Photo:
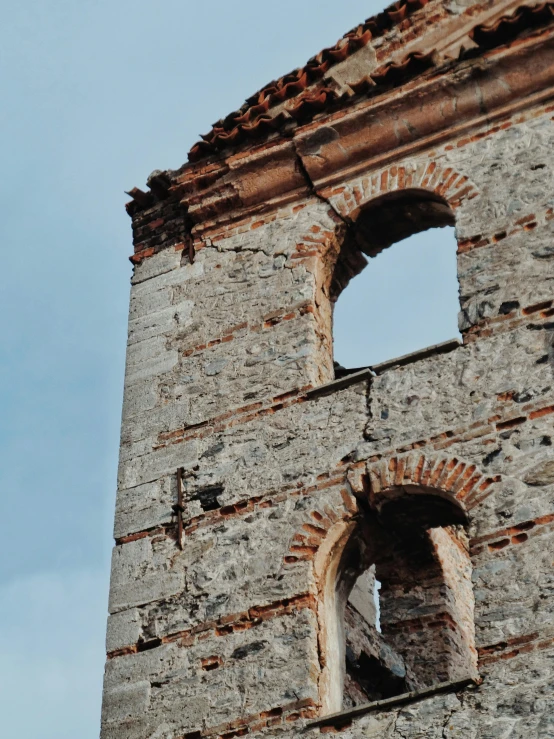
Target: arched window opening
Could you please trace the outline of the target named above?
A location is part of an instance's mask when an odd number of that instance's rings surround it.
[[[330,298],[334,304],[333,333],[335,367],[349,369],[365,367],[428,347],[459,336],[457,324],[459,307],[456,262],[457,247],[454,230],[454,214],[446,202],[435,194],[420,190],[410,190],[390,194],[371,202],[361,211],[345,241],[331,281]]]
[[[366,703],[476,675],[476,654],[474,646],[473,597],[465,513],[457,504],[432,491],[413,486],[410,490],[402,487],[378,506],[368,506],[344,548],[336,572],[334,601],[338,626],[335,632],[343,642],[338,649],[342,661],[332,679],[336,682],[335,695],[340,693],[338,685],[342,685],[342,705],[329,705],[330,711],[343,710]]]

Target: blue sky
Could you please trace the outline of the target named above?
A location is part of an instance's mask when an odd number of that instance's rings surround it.
[[[1,274],[0,511],[4,522],[0,561],[0,706],[5,739],[92,739],[98,736],[106,609],[124,363],[131,246],[130,222],[124,210],[124,190],[143,185],[152,169],[179,167],[196,138],[263,84],[301,64],[386,3],[364,0],[348,0],[338,5],[320,0],[282,0],[277,4],[242,0],[238,3],[128,0],[30,0],[18,3],[0,0],[3,18],[0,43],[0,82],[2,91],[0,165],[2,270]],[[337,354],[342,363],[359,366],[455,336],[456,291],[453,250],[442,233],[422,237],[421,245],[403,244],[378,257],[341,298],[337,315]]]

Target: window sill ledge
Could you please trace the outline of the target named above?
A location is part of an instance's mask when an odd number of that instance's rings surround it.
[[[463,343],[458,339],[453,339],[424,348],[403,356],[396,358],[371,366],[372,370],[377,376],[390,369],[411,364],[420,360],[443,354],[449,353],[461,347]]]
[[[331,726],[339,727],[350,723],[353,719],[375,711],[380,711],[421,700],[442,693],[454,693],[471,685],[478,686],[481,682],[474,678],[467,678],[463,680],[440,683],[434,687],[402,694],[394,697],[365,704],[311,721],[304,727],[304,731],[320,727]]]
[[[414,363],[420,360],[443,354],[449,353],[461,347],[463,343],[458,339],[453,339],[442,343],[430,346],[409,354],[374,365],[363,368],[357,368],[353,370],[342,370],[346,373],[326,384],[313,388],[306,393],[306,398],[313,398],[318,396],[330,394],[336,391],[365,380],[382,374],[386,371]]]
[[[309,390],[306,394],[306,398],[312,398],[317,396],[330,394],[336,391],[373,377],[374,375],[370,368],[365,368],[330,382],[324,385]]]

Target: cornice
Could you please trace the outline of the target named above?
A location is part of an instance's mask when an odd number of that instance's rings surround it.
[[[341,114],[337,113],[299,131],[294,138],[297,150],[314,186],[319,190],[347,180],[361,172],[460,136],[470,130],[511,115],[520,110],[550,99],[554,94],[554,28],[507,48],[454,66],[406,86],[401,90]]]
[[[325,197],[325,190],[360,173],[460,136],[468,131],[554,97],[554,29],[549,29],[478,58],[449,66],[382,96],[357,104],[355,108],[326,115],[296,131],[290,139],[275,139],[256,148],[234,154],[217,163],[187,167],[175,180],[169,192],[178,197],[198,232],[207,225],[226,224],[276,209],[284,203],[311,195]]]

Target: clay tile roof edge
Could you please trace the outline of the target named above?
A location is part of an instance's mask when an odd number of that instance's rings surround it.
[[[310,78],[310,69],[330,68],[330,59],[342,59],[347,48],[352,54],[351,43],[357,44],[355,51],[368,42],[373,35],[373,26],[380,33],[427,4],[428,0],[399,0],[386,11],[368,20],[346,35],[331,49],[325,49],[310,60],[306,66],[272,83],[247,101],[241,110],[214,125],[212,131],[193,147],[189,153],[189,161],[196,162],[227,148],[278,130],[288,121],[306,122],[325,109],[330,109],[348,97],[326,87],[307,89],[314,80]],[[482,50],[492,49],[510,41],[526,30],[547,23],[554,18],[554,4],[546,2],[533,6],[521,5],[510,15],[503,16],[490,25],[477,24],[469,34],[477,48],[464,53],[469,56],[474,56]],[[363,79],[349,85],[356,95],[373,95],[386,88],[400,85],[431,69],[436,61],[436,51],[427,52],[412,52],[399,62],[390,62],[381,66]],[[279,113],[272,125],[268,111],[272,106],[294,96],[298,100],[284,113]],[[384,13],[389,20],[384,21]]]

